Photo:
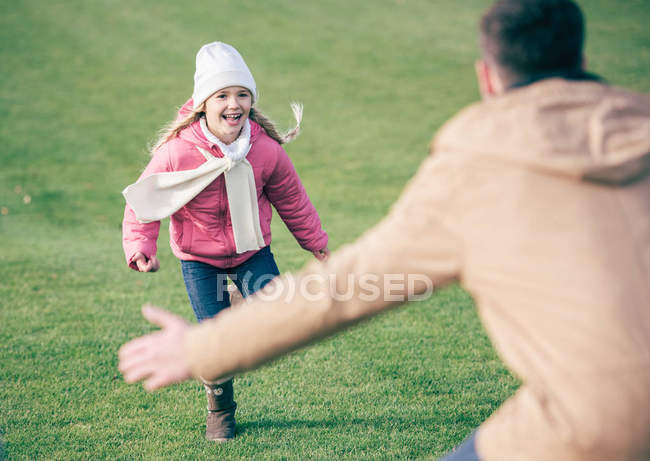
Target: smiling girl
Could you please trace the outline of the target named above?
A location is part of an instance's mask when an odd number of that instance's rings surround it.
[[[254,107],[257,97],[256,82],[240,54],[232,46],[219,42],[213,42],[202,47],[197,54],[193,96],[180,110],[178,116],[165,130],[152,150],[152,158],[137,182],[127,187],[123,193],[127,201],[123,223],[123,247],[128,265],[138,272],[156,272],[160,266],[156,254],[160,220],[170,215],[170,247],[179,260],[190,303],[199,322],[212,317],[231,305],[226,280],[231,279],[244,297],[261,288],[280,272],[270,251],[272,204],[301,246],[322,261],[330,254],[327,245],[328,237],[289,158],[281,145],[294,139],[299,133],[302,107],[292,105],[297,123],[296,127],[284,135],[279,134],[273,123]],[[231,379],[219,382],[204,382],[209,403],[205,438],[223,442],[235,438],[235,404]]]

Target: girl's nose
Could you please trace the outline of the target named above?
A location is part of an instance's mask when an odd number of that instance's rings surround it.
[[[232,96],[231,95],[228,99],[228,104],[227,104],[229,108],[238,108],[239,106],[239,104],[236,97]]]

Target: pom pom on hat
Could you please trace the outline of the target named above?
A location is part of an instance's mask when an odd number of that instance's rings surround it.
[[[208,97],[218,90],[231,86],[240,86],[246,88],[251,92],[253,101],[257,101],[256,83],[250,71],[242,57],[236,49],[229,45],[221,42],[212,42],[201,47],[196,56],[196,69],[194,77],[193,105],[196,110]]]

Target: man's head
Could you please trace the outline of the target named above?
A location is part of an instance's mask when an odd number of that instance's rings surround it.
[[[573,0],[499,0],[483,15],[480,25],[480,40],[482,59],[476,66],[482,91],[485,95],[496,94],[506,90],[511,84],[542,74],[581,69],[583,61],[584,22],[582,12]],[[487,71],[490,75],[484,75]]]

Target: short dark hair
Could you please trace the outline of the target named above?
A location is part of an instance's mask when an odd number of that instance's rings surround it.
[[[483,15],[480,25],[482,51],[484,59],[495,65],[504,73],[503,77],[510,83],[514,81],[531,77],[537,74],[566,70],[580,69],[582,64],[584,35],[584,21],[582,12],[577,4],[570,0],[499,0]]]

